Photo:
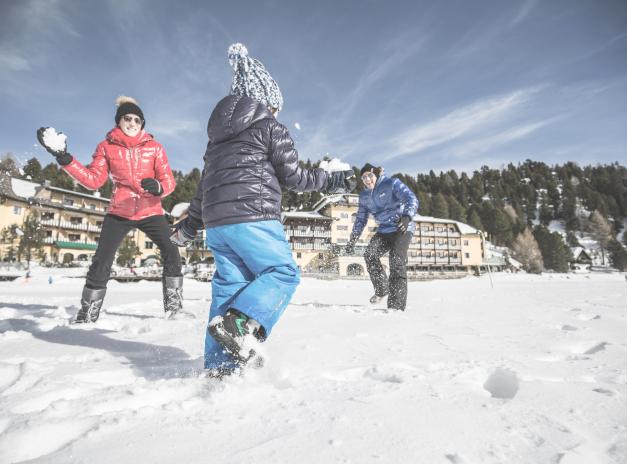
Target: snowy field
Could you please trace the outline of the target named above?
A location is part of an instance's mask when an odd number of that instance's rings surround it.
[[[487,276],[450,281],[412,282],[409,288],[410,301],[406,313],[386,313],[365,303],[371,292],[369,282],[304,280],[289,307],[262,350],[267,360],[265,368],[221,381],[204,377],[201,358],[211,284],[185,279],[185,311],[175,320],[163,320],[159,282],[110,283],[103,316],[95,326],[73,326],[68,323],[76,311],[83,280],[54,274],[53,284],[48,284],[49,269],[36,269],[30,281],[0,282],[0,462],[71,463],[444,463],[551,463],[568,464],[627,463],[627,283],[623,275],[495,275],[493,290]]]

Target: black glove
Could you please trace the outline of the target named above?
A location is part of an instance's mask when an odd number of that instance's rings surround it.
[[[358,239],[351,237],[348,242],[345,248],[345,254],[348,255],[353,255],[355,251],[354,249],[356,240]]]
[[[40,127],[37,131],[37,138],[39,142],[49,153],[55,157],[58,163],[62,166],[70,164],[73,159],[72,155],[67,152],[67,140],[62,149],[54,149],[47,145],[44,139],[44,132],[50,129],[56,132],[55,130],[48,127]]]
[[[197,230],[200,230],[203,226],[202,222],[195,220],[189,216],[175,224],[175,230],[170,237],[170,241],[177,246],[182,247],[187,246],[195,238]]]
[[[155,196],[159,196],[163,193],[163,189],[160,183],[156,179],[152,178],[145,178],[141,180],[141,187],[148,192]]]
[[[399,232],[404,233],[408,230],[409,225],[413,219],[409,216],[405,215],[402,215],[397,225],[397,228]]]
[[[345,171],[336,171],[327,173],[327,181],[325,187],[323,188],[323,192],[328,194],[349,193],[354,190],[357,184],[353,170],[347,170]]]

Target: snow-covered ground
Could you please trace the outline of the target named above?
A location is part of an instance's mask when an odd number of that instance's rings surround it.
[[[60,277],[60,272],[37,268],[30,281],[0,282],[0,462],[52,463],[395,463],[496,463],[625,464],[627,460],[627,282],[622,274],[548,275],[541,276],[496,274],[493,290],[487,277],[410,283],[408,311],[390,314],[367,305],[370,282],[304,279],[286,313],[263,348],[267,366],[221,382],[204,376],[201,358],[211,284],[185,279],[185,311],[175,320],[163,320],[159,282],[110,283],[104,313],[97,325],[70,326],[83,283],[81,278]],[[48,283],[49,272],[55,272],[52,284]]]

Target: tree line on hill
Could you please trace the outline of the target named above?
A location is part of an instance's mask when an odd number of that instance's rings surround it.
[[[623,231],[624,220],[627,216],[627,168],[617,163],[582,167],[573,162],[551,166],[542,162],[528,160],[516,165],[511,163],[499,170],[484,166],[470,175],[464,172],[460,174],[453,170],[437,174],[433,171],[413,175],[402,173],[393,174],[405,183],[419,197],[419,215],[460,221],[485,232],[494,244],[511,248],[528,270],[538,272],[547,269],[563,272],[568,271],[568,263],[571,258],[570,247],[580,246],[578,237],[589,236],[598,242],[604,262],[607,258],[613,266],[622,270],[627,268],[627,232]],[[75,182],[54,163],[42,166],[36,158],[29,159],[20,173],[11,156],[4,156],[0,161],[0,170],[7,171],[14,176],[40,183],[47,181],[53,186],[85,193],[92,193]],[[173,193],[163,200],[164,208],[169,212],[176,203],[192,201],[201,176],[200,169],[194,168],[189,172],[173,171],[177,186]],[[323,196],[317,192],[298,193],[284,190],[282,205],[285,210],[310,210]],[[560,221],[566,233],[566,240],[559,232],[551,232],[548,227],[551,221]],[[109,180],[100,190],[102,197],[110,197],[112,184]],[[303,167],[310,168],[319,165],[308,160],[300,162]],[[358,168],[354,167],[358,180],[357,192],[364,188],[358,175]],[[622,235],[621,241],[615,238]]]

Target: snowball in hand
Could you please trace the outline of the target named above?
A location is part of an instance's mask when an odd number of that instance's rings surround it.
[[[322,161],[318,167],[321,168],[327,172],[343,171],[352,170],[349,164],[341,161],[337,158],[335,158],[330,161]]]
[[[49,127],[43,132],[43,140],[46,146],[55,151],[64,151],[66,148],[66,140],[67,138],[65,134],[57,132],[55,128]]]

